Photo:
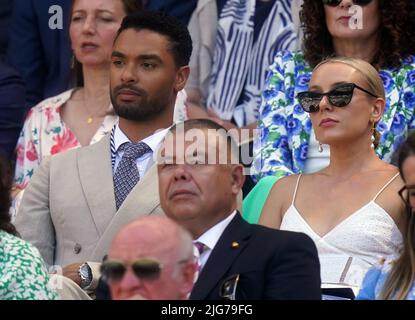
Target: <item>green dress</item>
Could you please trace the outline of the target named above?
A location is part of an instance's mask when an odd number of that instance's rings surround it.
[[[57,294],[48,284],[49,277],[43,260],[37,249],[27,242],[19,238],[0,230],[0,300],[54,300],[58,298]]]
[[[261,179],[245,198],[243,201],[243,208],[242,210],[243,214],[243,218],[248,222],[252,224],[257,224],[259,220],[262,209],[272,188],[274,184],[278,179],[276,176],[268,176]]]

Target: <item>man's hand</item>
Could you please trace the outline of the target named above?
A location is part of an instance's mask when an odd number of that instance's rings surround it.
[[[83,263],[74,263],[63,268],[63,276],[64,276],[71,279],[72,280],[77,284],[80,286],[81,284],[81,279],[79,273],[79,269],[82,264]]]

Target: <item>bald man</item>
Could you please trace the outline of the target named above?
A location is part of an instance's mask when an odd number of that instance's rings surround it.
[[[146,216],[129,224],[122,229],[113,240],[110,250],[108,259],[102,265],[102,274],[110,288],[112,299],[116,300],[135,299],[168,300],[172,299],[177,300],[187,299],[192,287],[197,265],[194,258],[192,242],[192,238],[189,232],[168,218],[157,216]]]

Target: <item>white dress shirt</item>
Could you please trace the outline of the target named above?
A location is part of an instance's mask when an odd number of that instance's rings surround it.
[[[203,268],[211,253],[218,241],[224,231],[229,224],[238,212],[236,210],[226,218],[215,225],[208,230],[204,233],[197,239],[193,241],[193,243],[198,242],[203,243],[206,247],[202,254],[199,258],[199,262],[202,268]]]
[[[152,152],[147,153],[140,157],[136,161],[138,170],[141,178],[143,177],[148,170],[154,163],[153,154],[156,154],[161,143],[170,128],[166,128],[158,131],[152,135],[140,141],[145,143],[151,148]],[[129,139],[119,127],[118,123],[115,128],[114,135],[114,144],[116,152],[115,155],[115,164],[113,167],[113,174],[115,173],[118,165],[122,158],[124,151],[120,151],[119,148],[122,144],[127,142],[131,142]]]

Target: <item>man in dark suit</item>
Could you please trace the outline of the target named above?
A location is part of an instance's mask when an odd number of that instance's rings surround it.
[[[304,234],[270,229],[256,225],[251,225],[244,221],[237,210],[237,197],[244,182],[243,167],[237,160],[237,146],[222,127],[211,120],[201,119],[187,121],[172,128],[166,137],[158,161],[160,203],[165,214],[189,230],[200,253],[199,265],[201,272],[189,298],[194,299],[321,299],[320,283],[320,267],[316,248],[312,240]]]
[[[21,129],[23,125],[25,111],[24,104],[24,83],[15,70],[14,70],[0,60],[0,154],[6,158],[12,160],[17,140]]]
[[[26,108],[32,107],[45,98],[56,95],[68,89],[70,77],[70,60],[71,54],[68,29],[71,0],[14,0],[13,12],[9,30],[9,37],[7,57],[7,62],[21,74],[26,86]]]
[[[144,6],[146,10],[161,11],[173,16],[179,19],[183,24],[187,25],[193,12],[195,9],[197,4],[197,0],[185,0],[187,1],[179,0],[144,0]]]

